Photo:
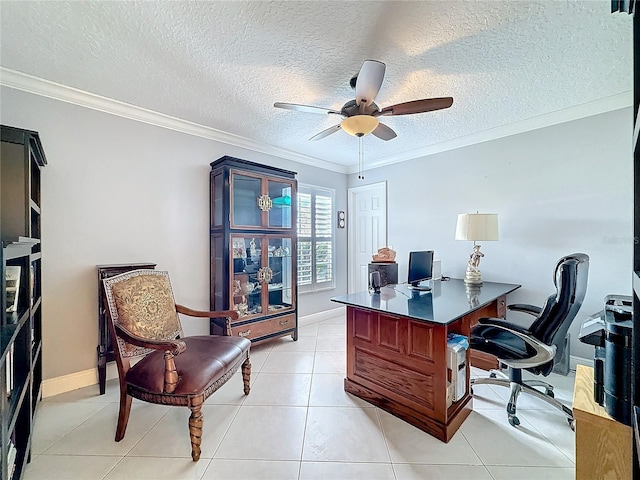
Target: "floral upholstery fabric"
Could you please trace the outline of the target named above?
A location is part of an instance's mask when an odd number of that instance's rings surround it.
[[[168,277],[160,275],[137,275],[113,284],[111,290],[116,306],[119,323],[126,329],[136,336],[156,340],[174,339],[181,334],[181,327],[178,319],[174,301]],[[139,348],[133,345],[126,344],[126,352],[130,354]]]

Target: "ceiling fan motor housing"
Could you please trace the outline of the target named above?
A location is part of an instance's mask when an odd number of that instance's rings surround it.
[[[359,106],[356,104],[356,100],[351,100],[346,102],[341,109],[341,114],[346,117],[350,117],[356,115],[372,115],[380,110],[378,106],[373,102],[367,106]],[[363,111],[361,111],[361,107],[363,107]]]

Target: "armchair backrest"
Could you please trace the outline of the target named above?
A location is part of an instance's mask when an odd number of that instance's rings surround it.
[[[571,324],[580,309],[586,293],[588,279],[589,259],[588,255],[581,253],[575,253],[564,257],[559,260],[554,271],[554,283],[556,287],[556,294],[549,297],[538,318],[533,322],[529,328],[534,337],[548,345],[556,345],[556,359],[561,357],[564,347],[564,340]]]
[[[175,301],[169,279],[168,272],[142,269],[128,272],[103,280],[107,313],[113,324],[111,330],[116,354],[125,358],[148,354],[151,350],[128,343],[117,334],[116,325],[124,329],[131,335],[152,340],[171,340],[184,336],[175,305]]]

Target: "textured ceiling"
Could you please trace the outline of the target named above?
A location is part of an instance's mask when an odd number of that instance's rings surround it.
[[[398,137],[386,143],[370,135],[364,139],[367,163],[400,155],[410,156],[426,147],[629,92],[632,86],[632,18],[624,14],[611,15],[609,0],[498,1],[338,2],[243,2],[108,2],[0,1],[0,66],[117,100],[311,157],[342,165],[357,164],[358,140],[341,132],[311,143],[308,138],[339,122],[339,117],[274,109],[276,100],[338,109],[355,95],[348,82],[367,58],[387,63],[386,77],[375,102],[381,107],[421,98],[452,96],[453,107],[436,112],[384,118],[384,122],[398,133]]]

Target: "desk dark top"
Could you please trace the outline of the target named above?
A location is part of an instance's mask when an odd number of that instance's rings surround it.
[[[485,306],[501,296],[512,292],[521,286],[516,284],[485,282],[479,286],[467,287],[462,279],[451,279],[447,281],[436,280],[431,282],[432,290],[427,292],[410,290],[406,284],[382,286],[380,294],[373,294],[365,291],[332,298],[332,301],[354,307],[362,308],[392,314],[410,317],[414,319],[440,324],[448,324],[469,313]]]

